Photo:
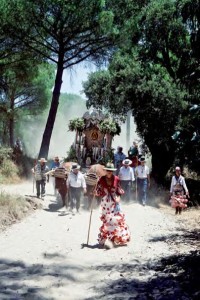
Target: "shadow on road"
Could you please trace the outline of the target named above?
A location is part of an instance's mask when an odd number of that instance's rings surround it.
[[[194,251],[187,255],[183,255],[171,256],[164,258],[159,261],[155,260],[150,260],[149,262],[142,264],[141,262],[133,261],[133,263],[117,265],[100,265],[95,268],[100,272],[107,272],[108,276],[106,277],[104,286],[96,292],[100,295],[94,298],[97,299],[137,299],[141,300],[145,299],[166,300],[184,299],[191,300],[189,299],[198,300],[200,295],[199,283],[200,261],[199,251]],[[85,298],[88,300],[92,300],[92,298]]]
[[[48,206],[48,208],[47,208],[42,209],[48,212],[57,212],[60,208],[61,210],[62,206],[61,201],[60,203],[57,199],[55,200],[51,200]]]
[[[81,249],[87,248],[92,249],[101,249],[102,251],[102,246],[98,244],[91,245],[83,243],[82,245],[81,243]]]
[[[65,287],[70,287],[70,283],[80,283],[80,278],[78,280],[76,275],[83,271],[82,269],[76,266],[64,263],[63,263],[66,258],[61,257],[59,253],[44,253],[42,256],[48,260],[52,260],[52,264],[37,264],[27,265],[21,261],[13,261],[4,259],[0,259],[0,299],[4,300],[5,299],[20,300],[25,299],[36,300],[51,300],[55,299],[48,295],[48,290],[53,288],[58,289],[62,284],[62,280]],[[55,258],[59,258],[62,259],[62,263],[55,263]]]

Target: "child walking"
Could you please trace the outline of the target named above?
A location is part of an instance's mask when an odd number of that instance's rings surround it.
[[[187,204],[186,204],[188,201],[187,196],[189,199],[189,192],[187,187],[185,181],[184,177],[181,175],[181,171],[180,167],[177,166],[175,169],[175,174],[172,178],[171,182],[170,193],[171,197],[169,202],[170,202],[172,207],[175,208],[175,214],[181,214],[182,210],[182,209],[187,207]]]

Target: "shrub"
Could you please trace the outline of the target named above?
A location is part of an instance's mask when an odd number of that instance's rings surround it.
[[[41,204],[35,198],[35,200],[25,198],[19,195],[12,195],[4,192],[0,192],[0,230],[4,229],[8,226],[19,221],[24,218],[27,214],[38,208],[41,208]]]
[[[19,182],[19,172],[18,168],[14,163],[12,160],[4,158],[0,166],[0,183],[10,183]]]
[[[4,160],[9,159],[11,159],[13,151],[12,148],[4,147],[0,147],[0,167],[1,165],[2,164]]]

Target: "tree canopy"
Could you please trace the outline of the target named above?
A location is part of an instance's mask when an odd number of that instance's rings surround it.
[[[14,73],[19,83],[21,78],[27,78],[26,92],[16,99],[23,105],[23,97],[27,98],[28,90],[36,91],[37,97],[30,97],[26,104],[28,108],[34,104],[43,106],[49,100],[42,92],[45,88],[41,79],[46,71],[52,79],[48,69],[39,72],[37,66],[43,63],[55,66],[56,73],[51,103],[40,149],[39,156],[48,157],[49,145],[59,104],[63,70],[84,61],[93,60],[99,65],[102,61],[106,62],[108,69],[91,74],[88,81],[83,86],[88,99],[87,106],[105,107],[117,115],[123,115],[132,110],[139,134],[144,138],[152,154],[153,171],[156,176],[162,178],[172,163],[186,164],[199,171],[199,159],[193,159],[199,156],[200,133],[199,122],[200,93],[199,89],[200,67],[199,61],[200,51],[200,31],[199,27],[200,9],[200,4],[198,0],[118,0],[93,0],[89,1],[79,0],[0,0],[0,64],[5,72],[0,74],[1,96],[1,110],[5,103],[5,78],[11,78]],[[35,66],[28,63],[25,57],[35,61]],[[160,162],[164,160],[162,168]],[[16,105],[18,111],[20,105]],[[21,92],[24,87],[22,83]]]
[[[186,164],[199,171],[199,159],[193,159],[199,156],[199,62],[198,42],[200,36],[199,25],[199,11],[200,7],[198,1],[162,1],[156,0],[147,2],[136,17],[138,27],[136,31],[134,26],[133,31],[137,33],[137,39],[132,39],[131,35],[125,37],[125,42],[128,38],[132,42],[118,45],[118,49],[110,61],[108,70],[91,74],[88,81],[84,83],[84,90],[88,98],[87,106],[92,105],[96,107],[106,107],[116,114],[124,114],[131,109],[136,121],[138,132],[145,140],[152,154],[152,160],[153,172],[156,177],[162,179],[169,168],[173,163]],[[130,17],[125,20],[124,29],[128,35],[128,29],[134,18]],[[180,132],[177,138],[173,138],[176,131]]]
[[[60,0],[46,0],[42,1],[36,0],[13,0],[5,1],[1,0],[1,8],[4,12],[4,21],[6,18],[3,29],[8,35],[19,47],[23,47],[35,53],[45,60],[53,62],[56,66],[56,75],[55,82],[49,114],[44,132],[42,143],[39,155],[44,156],[48,155],[50,141],[59,102],[60,91],[62,83],[63,69],[71,67],[78,63],[88,59],[94,59],[98,61],[102,56],[106,54],[105,50],[112,45],[112,40],[114,35],[114,31],[112,26],[113,20],[113,13],[105,5],[105,1],[99,0],[100,1],[93,0],[89,1],[79,0],[72,1]]]

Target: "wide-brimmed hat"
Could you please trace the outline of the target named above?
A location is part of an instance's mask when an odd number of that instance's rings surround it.
[[[73,164],[71,168],[72,172],[74,170],[79,170],[80,169],[80,165],[76,164]]]
[[[140,162],[145,162],[146,160],[144,156],[141,156],[139,159]]]
[[[123,165],[126,166],[130,166],[132,163],[133,162],[129,159],[124,159],[122,162]]]
[[[117,170],[114,166],[114,164],[109,162],[110,163],[107,163],[105,167],[102,169],[109,171],[116,171]]]
[[[48,161],[44,158],[41,158],[37,161],[41,162],[45,162],[44,163]]]

